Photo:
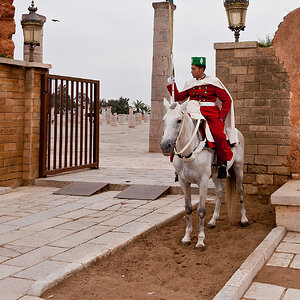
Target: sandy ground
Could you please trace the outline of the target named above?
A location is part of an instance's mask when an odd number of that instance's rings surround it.
[[[185,224],[184,215],[161,228],[142,236],[132,243],[67,279],[54,288],[46,292],[42,297],[54,299],[87,299],[91,300],[98,299],[194,299],[212,299],[246,258],[275,226],[274,210],[271,206],[258,203],[246,203],[247,214],[251,225],[246,228],[239,227],[237,218],[232,226],[228,222],[225,204],[222,208],[221,217],[216,228],[212,230],[206,229],[206,239],[207,249],[201,252],[195,248],[198,231],[198,220],[195,210],[193,214],[193,221],[194,227],[192,244],[188,246],[182,245],[181,240],[184,234]],[[210,203],[207,207],[207,222],[211,216],[214,208]]]

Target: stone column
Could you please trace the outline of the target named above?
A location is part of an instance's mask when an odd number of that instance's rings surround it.
[[[0,5],[0,57],[14,58],[14,47],[15,49],[14,43],[12,39],[12,36],[15,32],[15,23],[14,18],[15,12],[15,8],[12,4],[14,0],[1,0]]]
[[[125,124],[126,122],[126,118],[125,114],[119,114],[118,117],[118,123],[121,124]]]
[[[163,105],[163,97],[170,98],[169,94],[166,88],[167,83],[167,79],[171,74],[170,47],[170,37],[169,14],[169,3],[165,1],[166,2],[157,2],[152,4],[154,8],[154,24],[153,47],[152,81],[151,104],[151,111],[149,135],[149,152],[160,152],[160,143],[163,132],[162,118],[165,112]],[[176,6],[172,4],[172,25],[173,23],[173,14]]]
[[[129,110],[128,123],[129,128],[135,128],[135,117],[133,113],[133,109],[134,109],[133,107],[129,107]]]
[[[144,123],[149,123],[149,114],[145,113],[147,114],[144,114]]]
[[[116,127],[118,126],[117,117],[117,113],[114,113],[111,117],[111,123],[110,121],[111,126]]]
[[[106,124],[110,124],[111,123],[111,119],[112,115],[111,110],[112,107],[108,106],[106,109]]]
[[[142,122],[142,113],[135,113],[135,121],[136,125],[140,125]]]

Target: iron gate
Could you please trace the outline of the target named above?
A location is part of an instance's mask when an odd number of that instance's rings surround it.
[[[99,82],[100,81],[46,74],[42,75],[41,114],[40,147],[40,177],[83,168],[99,168]]]

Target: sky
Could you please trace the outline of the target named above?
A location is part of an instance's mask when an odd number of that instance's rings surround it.
[[[44,26],[44,55],[43,62],[52,65],[51,74],[100,80],[100,99],[117,99],[122,96],[130,99],[130,103],[136,100],[144,101],[147,105],[151,103],[151,84],[153,41],[153,28],[154,10],[152,6],[152,2],[164,2],[153,0],[35,0],[35,5],[38,9],[37,13],[46,16],[47,20]],[[190,56],[207,56],[207,75],[215,75],[215,57],[214,42],[234,42],[233,32],[228,29],[226,13],[223,4],[223,0],[173,0],[177,8],[174,15],[174,44],[173,48],[176,79],[179,90],[183,87],[185,81],[191,78],[190,69]],[[246,30],[241,32],[240,41],[258,41],[274,35],[279,25],[287,14],[300,6],[299,0],[250,0],[246,20]],[[15,45],[15,59],[23,60],[23,34],[20,22],[22,14],[27,13],[32,0],[14,0],[16,28],[16,32],[13,38]],[[57,19],[61,22],[53,22],[52,19]]]

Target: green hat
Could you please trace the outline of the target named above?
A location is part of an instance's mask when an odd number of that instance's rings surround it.
[[[191,64],[193,65],[197,65],[206,66],[206,57],[192,57],[191,60]]]

